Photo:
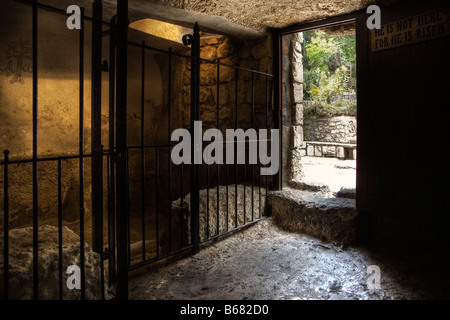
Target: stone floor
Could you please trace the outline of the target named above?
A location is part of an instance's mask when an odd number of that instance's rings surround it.
[[[445,268],[446,264],[436,260],[435,256],[420,257],[404,252],[402,257],[383,254],[356,245],[344,246],[337,243],[323,241],[309,235],[282,230],[273,222],[272,218],[267,218],[244,230],[206,247],[197,254],[159,268],[142,269],[130,277],[130,299],[156,300],[248,300],[365,300],[450,299],[449,287],[441,284],[449,281]],[[355,188],[356,172],[356,161],[325,158],[303,157],[302,162],[305,175],[301,181],[306,184],[327,186],[329,190],[327,194],[331,197],[342,188]],[[368,266],[377,265],[381,272],[381,281],[379,290],[368,286]]]
[[[130,277],[130,299],[162,300],[227,300],[231,299],[244,300],[307,300],[311,299],[328,300],[433,299],[450,299],[449,291],[437,285],[449,277],[434,268],[432,273],[425,267],[432,264],[432,259],[413,259],[416,263],[407,265],[405,257],[397,258],[385,256],[357,246],[342,247],[332,243],[326,243],[307,235],[287,232],[280,229],[268,218],[245,230],[202,249],[199,253],[153,271],[144,269]],[[381,273],[380,289],[373,289],[367,286],[368,279],[367,268],[372,265],[379,266]]]

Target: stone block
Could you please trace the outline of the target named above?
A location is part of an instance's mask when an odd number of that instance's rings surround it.
[[[292,98],[294,103],[302,103],[303,101],[303,84],[295,83],[293,83],[292,86]]]
[[[303,128],[300,126],[291,126],[291,130],[290,131],[291,135],[291,139],[290,148],[293,149],[301,148],[303,145]]]
[[[299,103],[292,106],[292,123],[294,124],[298,124],[302,125],[303,123],[303,104]]]
[[[355,160],[357,159],[357,151],[355,147],[352,151],[352,159]]]
[[[223,42],[218,46],[217,51],[217,57],[219,58],[223,58],[228,57],[234,54],[236,50],[234,44],[230,38],[225,38]]]
[[[10,284],[9,299],[16,300],[33,300],[33,245],[32,240],[33,228],[31,227],[13,229],[9,231],[9,239],[10,243],[9,252],[9,282]],[[59,279],[58,264],[59,253],[58,240],[58,227],[47,225],[38,226],[39,242],[38,247],[39,251],[38,260],[39,288],[39,299],[44,300],[54,300],[58,299],[59,293],[59,287],[58,283]],[[63,296],[64,300],[79,300],[81,297],[81,290],[70,290],[66,285],[69,275],[65,272],[68,266],[73,265],[80,265],[80,237],[65,225],[62,229],[63,245],[62,251],[63,267]],[[92,300],[101,298],[100,265],[100,256],[96,253],[85,243],[85,290],[86,299]],[[0,277],[3,281],[3,261],[2,261]],[[3,289],[0,294],[0,300],[3,294]],[[0,235],[3,240],[3,231]]]
[[[291,65],[291,69],[292,81],[295,82],[299,83],[303,83],[304,78],[303,75],[303,64],[300,60],[300,62],[292,62]]]
[[[238,225],[242,225],[246,222],[251,221],[252,214],[256,217],[264,215],[266,202],[265,192],[265,188],[261,188],[261,196],[259,193],[259,188],[254,188],[252,197],[252,185],[241,185],[229,185],[228,189],[224,186],[219,186],[219,203],[217,203],[217,188],[204,189],[199,191],[199,209],[200,231],[200,239],[204,240],[217,233],[217,219],[209,217],[208,214],[216,216],[217,206],[219,207],[219,232],[223,232],[234,227],[237,219]],[[173,220],[181,218],[180,223],[172,225],[178,230],[172,229],[173,234],[179,234],[182,232],[184,243],[189,243],[190,239],[190,193],[183,197],[183,203],[180,198],[172,202],[172,214]],[[164,239],[168,237],[168,230],[164,230],[162,237]],[[237,200],[237,218],[234,210],[236,198]]]
[[[341,159],[344,159],[345,157],[345,152],[344,147],[337,147],[336,150],[336,156]]]
[[[323,146],[322,148],[322,152],[323,156],[330,157],[335,157],[336,155],[336,147],[334,146]]]
[[[322,146],[315,146],[314,149],[314,155],[317,157],[322,157]]]
[[[320,192],[312,192],[287,188],[280,191],[270,192],[267,200],[272,209],[272,215],[274,223],[284,230],[303,233],[328,241],[335,241],[343,243],[351,243],[356,240],[357,220],[358,213],[354,199],[342,198],[327,198]]]
[[[310,145],[308,145],[306,149],[306,152],[307,156],[314,156],[314,146]]]

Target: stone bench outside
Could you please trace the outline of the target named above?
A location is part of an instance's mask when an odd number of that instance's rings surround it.
[[[331,142],[308,141],[304,141],[304,145],[306,146],[306,150],[305,154],[308,156],[323,157],[336,157],[340,159],[351,159],[356,160],[356,144],[350,144]]]

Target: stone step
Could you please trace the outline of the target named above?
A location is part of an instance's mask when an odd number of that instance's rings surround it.
[[[271,206],[273,219],[274,223],[287,231],[303,233],[319,238],[324,241],[330,241],[348,244],[354,241],[356,236],[357,220],[358,213],[356,207],[356,203],[354,199],[335,197],[331,197],[329,193],[315,192],[286,188],[280,191],[273,191],[268,194],[268,204]]]
[[[328,186],[317,183],[311,182],[307,182],[296,180],[290,180],[289,182],[289,186],[294,189],[309,191],[316,191],[329,192],[330,190]]]

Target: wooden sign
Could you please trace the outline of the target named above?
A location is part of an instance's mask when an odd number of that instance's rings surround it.
[[[381,29],[371,29],[371,48],[372,52],[399,47],[433,39],[439,38],[450,35],[450,8],[442,8],[423,13],[410,17],[381,25]]]

